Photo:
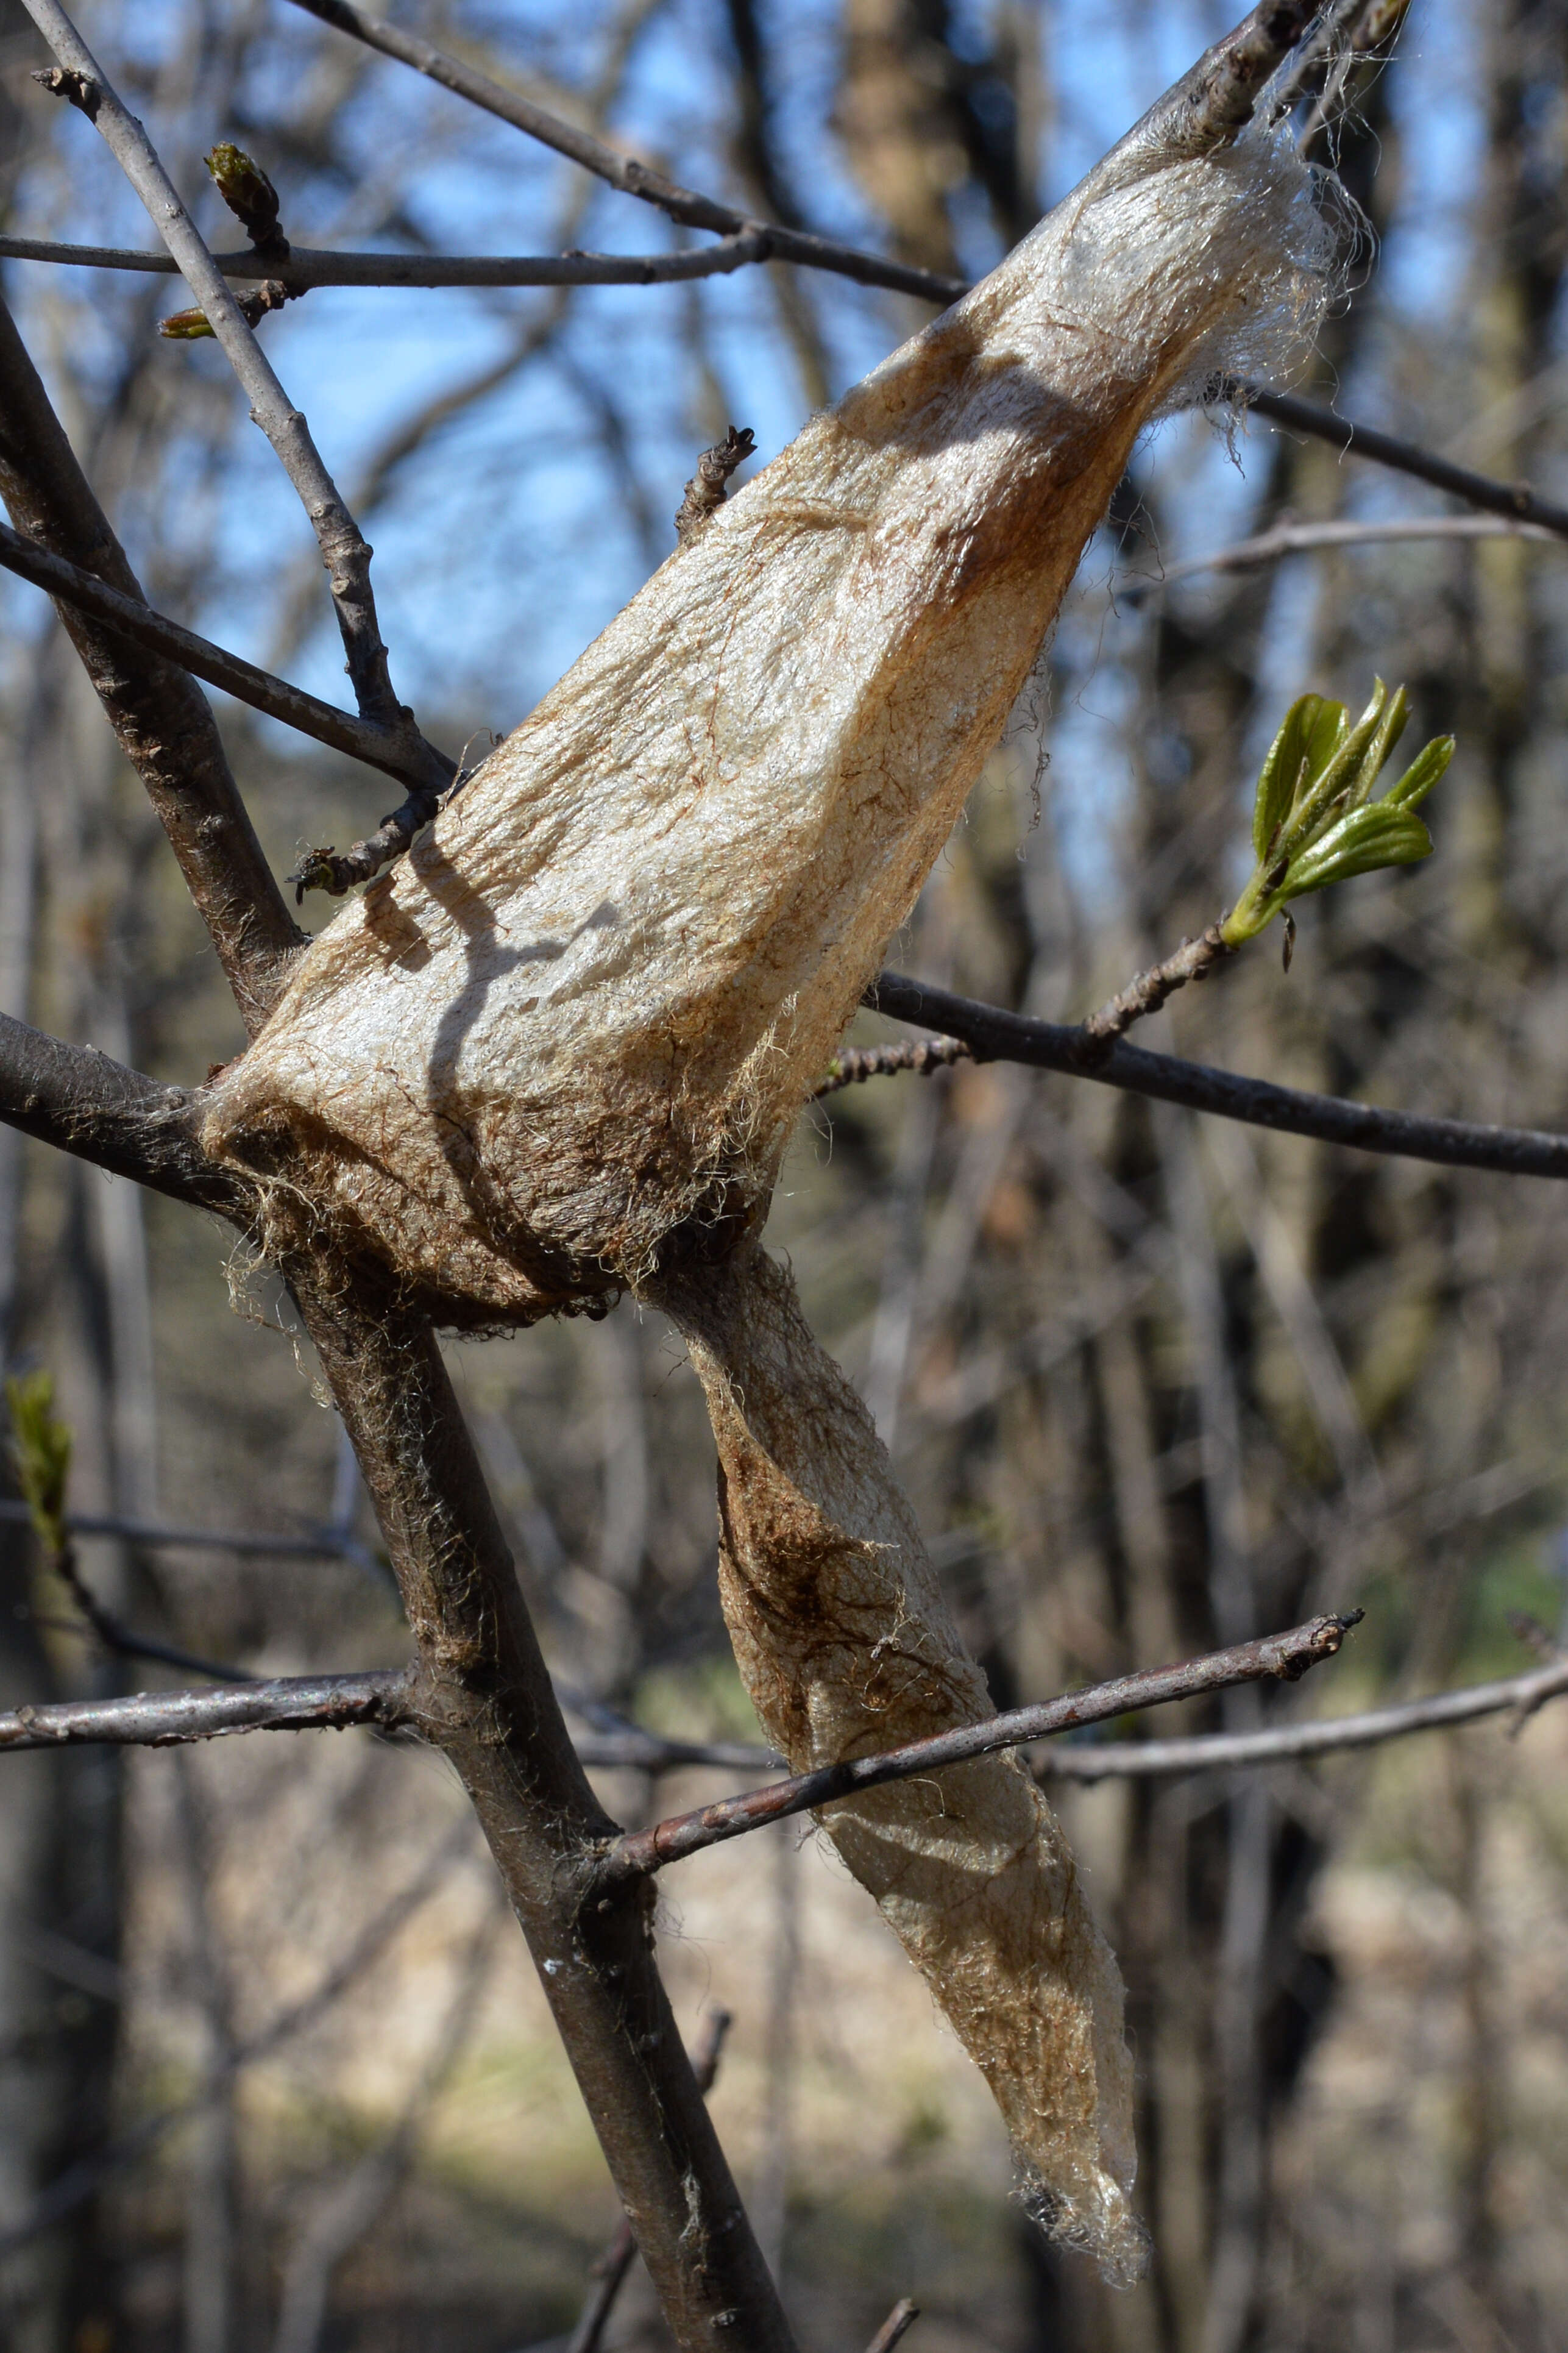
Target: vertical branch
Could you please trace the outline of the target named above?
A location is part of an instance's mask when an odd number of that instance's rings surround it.
[[[595,1799],[570,1742],[472,1447],[429,1324],[390,1297],[322,1287],[320,1265],[286,1269],[356,1451],[385,1537],[419,1651],[417,1697],[423,1731],[447,1756],[467,1788],[541,1974],[542,1983],[644,2259],[682,2353],[793,2353],[793,2341],[686,2055],[655,1962],[646,1894],[629,1883],[614,1889],[593,1883],[593,1863],[615,1829]]]

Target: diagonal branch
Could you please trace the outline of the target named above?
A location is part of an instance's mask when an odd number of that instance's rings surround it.
[[[767,258],[799,263],[946,305],[966,290],[964,282],[898,263],[806,232],[753,220],[735,207],[680,186],[658,171],[616,150],[582,129],[416,37],[341,0],[294,0],[294,4],[335,29],[426,76],[463,99],[572,160],[616,189],[647,202],[686,227],[766,239]]]
[[[1340,520],[1319,522],[1280,522],[1258,534],[1210,554],[1179,561],[1152,575],[1122,576],[1115,583],[1114,595],[1118,604],[1140,606],[1181,580],[1205,573],[1235,573],[1260,567],[1294,554],[1411,542],[1449,542],[1517,538],[1548,543],[1559,535],[1541,524],[1481,514],[1407,517],[1369,522]]]
[[[195,1134],[193,1098],[185,1090],[162,1083],[117,1063],[96,1049],[66,1044],[0,1014],[0,1122],[176,1199],[247,1222],[255,1198],[246,1181],[212,1165],[202,1150]]]
[[[252,1035],[275,1000],[300,938],[262,851],[227,761],[212,712],[190,677],[163,659],[127,661],[123,637],[108,633],[72,604],[60,615],[124,753],[139,773],[207,930],[247,1027]],[[106,593],[144,610],[140,585],[77,460],[4,301],[0,301],[0,491],[25,546],[102,581]]]
[[[0,524],[0,564],[53,596],[110,626],[116,635],[161,656],[253,708],[338,751],[405,782],[420,782],[428,772],[427,759],[383,728],[322,701],[206,639]],[[456,764],[437,754],[449,776],[456,776]]]
[[[1249,1124],[1384,1155],[1545,1178],[1568,1179],[1568,1136],[1415,1115],[1300,1091],[1117,1042],[1101,1060],[1085,1054],[1082,1029],[1035,1020],[886,970],[867,991],[862,1002],[894,1019],[940,1029],[967,1044],[977,1060],[1007,1060],[1071,1075]]]
[[[623,1836],[604,1852],[599,1874],[606,1886],[652,1873],[689,1854],[804,1811],[815,1811],[865,1791],[1153,1705],[1268,1680],[1294,1681],[1339,1651],[1345,1633],[1363,1614],[1359,1610],[1344,1615],[1320,1616],[1286,1632],[1246,1642],[1182,1664],[1136,1673],[873,1755],[844,1760]]]
[[[370,551],[312,441],[304,417],[294,408],[141,123],[128,111],[58,0],[24,0],[29,13],[58,62],[60,73],[46,79],[91,120],[142,202],[223,349],[249,400],[252,417],[265,432],[306,509],[325,562],[361,716],[405,740],[416,757],[425,741],[393,691],[370,580]],[[438,795],[446,781],[438,755],[426,746],[431,792]]]
[[[1422,480],[1483,511],[1536,525],[1557,537],[1568,538],[1568,509],[1543,498],[1524,484],[1503,482],[1459,466],[1405,439],[1337,416],[1331,410],[1294,396],[1234,380],[1220,387],[1220,395],[1283,426],[1327,442],[1346,454],[1363,458]]]

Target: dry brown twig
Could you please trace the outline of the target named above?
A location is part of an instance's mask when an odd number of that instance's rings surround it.
[[[902,2298],[893,2308],[867,2348],[867,2353],[891,2353],[920,2316],[920,2307],[910,2298]]]
[[[674,519],[678,541],[683,548],[693,543],[726,498],[728,481],[740,466],[755,452],[755,438],[752,429],[730,427],[724,441],[702,452],[694,475],[686,485],[683,499]]]

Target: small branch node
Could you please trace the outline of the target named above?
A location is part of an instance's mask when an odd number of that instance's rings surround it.
[[[57,66],[49,69],[34,69],[30,77],[37,85],[78,108],[89,121],[95,121],[102,98],[101,86],[85,72],[64,67]]]
[[[727,484],[733,472],[755,452],[755,437],[752,429],[731,427],[723,441],[701,453],[695,474],[687,484],[681,505],[675,517],[676,534],[682,548],[692,544],[727,496]]]

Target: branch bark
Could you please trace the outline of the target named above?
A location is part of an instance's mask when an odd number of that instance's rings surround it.
[[[0,1014],[0,1121],[105,1169],[181,1200],[245,1223],[253,1205],[253,1193],[244,1180],[209,1162],[195,1138],[190,1094],[121,1066],[94,1048],[70,1046]]]
[[[566,1730],[476,1457],[428,1323],[389,1296],[374,1296],[368,1274],[330,1290],[318,1265],[284,1267],[356,1451],[380,1521],[419,1651],[415,1703],[420,1733],[447,1755],[468,1789],[523,1932],[646,2263],[682,2353],[732,2353],[740,2330],[751,2353],[793,2353],[793,2341],[685,2053],[656,1967],[647,1902],[629,1879],[613,1889],[595,1877],[595,1862],[617,1834],[591,1791]]]
[[[816,1811],[862,1792],[1152,1705],[1268,1680],[1298,1680],[1309,1669],[1338,1652],[1345,1632],[1362,1619],[1359,1610],[1345,1616],[1321,1616],[1281,1634],[1261,1638],[1182,1664],[1143,1672],[873,1755],[847,1759],[625,1835],[605,1852],[599,1873],[605,1885],[651,1873],[700,1850],[800,1812]]]
[[[1315,1094],[1118,1043],[1102,1060],[1085,1058],[1081,1028],[1038,1021],[884,970],[865,995],[864,1003],[892,1018],[942,1030],[967,1044],[977,1060],[1007,1060],[1058,1071],[1247,1124],[1379,1154],[1510,1174],[1568,1179],[1568,1136],[1415,1115]]]
[[[541,256],[453,256],[322,250],[293,246],[286,261],[270,260],[252,251],[216,253],[211,259],[226,280],[278,281],[290,297],[330,287],[412,288],[639,285],[687,281],[728,273],[773,259],[768,230],[758,227],[735,232],[713,246],[641,255],[603,254],[579,251]],[[179,274],[173,259],[142,251],[0,236],[0,258],[158,275]]]
[[[275,1001],[301,938],[262,853],[205,699],[184,670],[163,659],[128,660],[126,640],[69,605],[59,614],[123,751],[141,776],[212,941],[247,1029],[253,1035]],[[0,492],[24,542],[104,583],[104,592],[145,610],[140,585],[79,466],[5,306],[0,301]]]

